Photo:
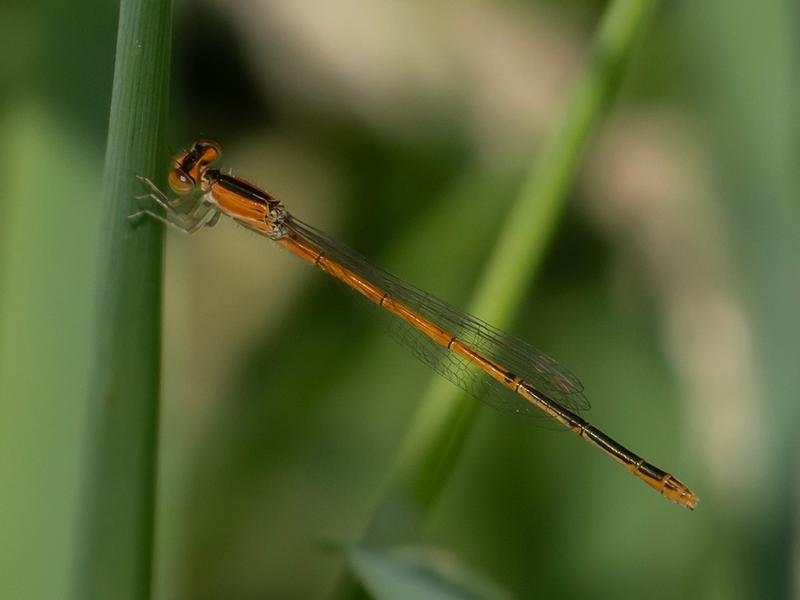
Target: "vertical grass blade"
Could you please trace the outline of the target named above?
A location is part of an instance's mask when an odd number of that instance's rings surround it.
[[[538,270],[565,207],[566,196],[590,136],[600,122],[605,109],[617,88],[625,62],[633,50],[635,40],[644,27],[656,0],[616,0],[610,4],[603,17],[594,41],[589,64],[573,93],[560,127],[552,138],[538,167],[532,170],[505,222],[470,307],[470,312],[500,327],[506,327],[513,318]],[[429,508],[437,497],[459,455],[476,416],[479,404],[439,378],[433,380],[398,455],[386,492],[369,526],[366,541],[383,544],[403,541],[416,531]]]
[[[103,187],[100,256],[97,293],[94,368],[89,411],[88,465],[81,511],[81,536],[74,587],[76,599],[145,598],[149,597],[153,541],[158,419],[162,246],[161,228],[147,222],[133,228],[126,217],[134,210],[134,195],[142,192],[135,175],[157,173],[162,162],[159,154],[167,116],[171,29],[171,8],[169,0],[123,0],[120,5],[117,49]]]

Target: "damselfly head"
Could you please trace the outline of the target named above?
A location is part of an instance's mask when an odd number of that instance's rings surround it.
[[[219,144],[211,140],[198,140],[192,146],[190,150],[180,155],[175,159],[173,169],[169,172],[168,182],[173,191],[180,195],[185,195],[194,191],[208,165],[219,159],[221,152]]]

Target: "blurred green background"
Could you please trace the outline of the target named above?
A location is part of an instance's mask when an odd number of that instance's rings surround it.
[[[547,351],[581,376],[592,402],[591,422],[687,483],[702,497],[694,514],[672,506],[581,441],[486,409],[416,544],[445,551],[518,598],[652,597],[773,598],[800,595],[797,438],[800,340],[800,181],[798,3],[788,0],[760,4],[680,0],[659,5],[632,58],[621,91],[592,141],[546,262],[512,331]],[[562,111],[606,3],[597,1],[395,1],[186,0],[175,3],[170,154],[202,135],[222,142],[224,165],[280,197],[295,215],[329,232],[401,277],[459,306],[465,306],[510,203]],[[342,559],[326,542],[360,539],[430,372],[390,339],[351,294],[258,237],[226,222],[188,239],[168,231],[165,273],[163,384],[155,598],[277,598],[330,596],[342,571]],[[109,2],[27,3],[12,0],[0,22],[0,148],[4,182],[0,208],[0,598],[62,598],[68,589],[75,548],[97,256],[98,210],[114,55],[117,9]]]

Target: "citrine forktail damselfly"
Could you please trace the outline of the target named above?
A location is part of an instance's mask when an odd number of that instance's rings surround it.
[[[375,266],[362,256],[290,214],[279,200],[245,180],[210,167],[220,158],[221,148],[215,141],[199,140],[189,150],[176,158],[168,175],[168,185],[178,196],[171,200],[148,179],[140,178],[151,190],[141,198],[150,198],[166,210],[164,217],[150,210],[142,210],[130,216],[132,220],[147,215],[189,234],[214,225],[223,213],[246,228],[268,237],[296,255],[342,282],[391,315],[395,333],[410,350],[440,374],[472,395],[502,410],[516,413],[545,415],[598,448],[666,498],[692,510],[699,499],[689,488],[670,474],[647,462],[583,419],[578,413],[589,408],[581,382],[551,358],[528,344],[406,283]]]

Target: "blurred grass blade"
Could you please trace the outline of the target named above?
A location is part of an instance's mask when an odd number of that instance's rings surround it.
[[[565,207],[567,193],[591,134],[596,128],[617,87],[624,66],[656,0],[616,0],[609,5],[599,27],[586,70],[574,91],[560,127],[549,144],[537,169],[533,170],[508,215],[470,307],[470,312],[499,327],[507,327],[521,303],[539,267]],[[458,457],[480,406],[444,380],[437,378],[432,381],[399,453],[385,495],[368,528],[367,540],[376,543],[389,543],[405,540],[414,533],[443,486]]]
[[[157,173],[162,162],[158,155],[167,116],[171,25],[170,0],[122,0],[120,7],[117,46],[102,201],[100,260],[97,295],[93,378],[89,408],[89,438],[87,446],[87,473],[81,507],[81,536],[74,588],[76,599],[143,598],[149,597],[153,541],[160,350],[160,310],[162,247],[161,228],[150,222],[133,228],[126,217],[134,210],[133,195],[142,192],[134,176]]]
[[[419,548],[405,548],[381,550],[355,545],[347,548],[345,553],[348,563],[371,596],[380,600],[448,600],[509,599],[510,595],[486,577],[475,572],[448,553]]]

